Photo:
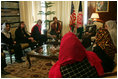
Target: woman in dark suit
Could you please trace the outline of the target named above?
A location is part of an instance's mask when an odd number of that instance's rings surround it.
[[[20,22],[19,27],[18,25],[18,29],[16,29],[15,33],[15,37],[16,41],[18,44],[23,43],[29,43],[29,44],[32,50],[33,48],[34,50],[35,40],[32,38],[34,37],[32,37],[28,34],[26,33],[25,26],[24,22]]]
[[[32,30],[31,31],[31,36],[38,42],[39,46],[43,45],[44,42],[45,44],[47,40],[47,36],[42,34],[41,33],[42,24],[41,26],[42,22],[40,19],[37,21],[37,24],[33,26]]]

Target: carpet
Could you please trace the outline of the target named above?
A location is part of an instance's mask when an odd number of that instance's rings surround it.
[[[51,61],[53,60],[45,59],[41,59],[32,57],[30,58],[31,60],[32,65],[30,69],[28,69],[28,63],[25,57],[24,60],[27,62],[21,63],[16,63],[16,62],[12,64],[9,64],[5,69],[6,71],[11,73],[12,74],[2,76],[2,78],[48,78],[48,75],[49,71],[52,66]],[[115,76],[109,76],[103,78],[117,78],[117,75],[113,75]],[[117,72],[117,65],[116,65],[113,71],[113,72]]]
[[[48,78],[48,74],[51,67],[52,67],[51,60],[47,59],[41,59],[32,57],[30,58],[31,60],[32,65],[30,69],[28,69],[28,60],[27,62],[26,57],[23,58],[25,59],[22,59],[26,61],[22,63],[16,63],[16,62],[12,64],[7,65],[7,67],[5,69],[6,71],[12,73],[10,75],[14,76],[18,78]]]

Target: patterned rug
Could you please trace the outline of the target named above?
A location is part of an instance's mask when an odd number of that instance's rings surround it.
[[[16,63],[16,62],[12,64],[9,64],[5,69],[6,71],[12,73],[10,75],[14,76],[18,78],[48,78],[48,74],[51,67],[52,67],[51,62],[53,60],[45,59],[41,59],[32,57],[30,58],[31,60],[32,65],[30,69],[28,69],[28,62],[24,56],[24,60],[27,62],[20,63]]]

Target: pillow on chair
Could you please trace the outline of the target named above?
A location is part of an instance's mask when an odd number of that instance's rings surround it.
[[[22,49],[24,49],[30,46],[29,45],[28,43],[22,43],[20,44]]]

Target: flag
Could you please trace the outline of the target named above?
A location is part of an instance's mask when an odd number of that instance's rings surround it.
[[[78,10],[77,23],[77,28],[84,26],[83,25],[83,19],[82,8],[82,4],[81,0],[79,6]]]
[[[77,34],[79,39],[83,38],[82,37],[83,27],[82,28],[83,24],[83,20],[82,7],[82,2],[80,0],[79,8],[78,9],[77,22]]]
[[[76,16],[74,8],[73,2],[71,2],[71,10],[70,21],[70,25],[69,23],[70,28],[72,31],[73,32],[75,25]]]

